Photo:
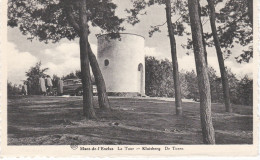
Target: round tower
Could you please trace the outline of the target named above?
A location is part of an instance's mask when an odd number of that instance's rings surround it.
[[[126,33],[121,33],[119,39],[111,39],[106,35],[102,35],[98,37],[98,50],[97,59],[105,81],[108,95],[125,96],[141,96],[145,95],[145,64],[144,41],[144,37],[138,35]]]

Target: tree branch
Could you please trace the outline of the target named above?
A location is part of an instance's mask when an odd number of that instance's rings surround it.
[[[167,22],[168,21],[165,22],[162,24],[154,26],[152,27],[157,27],[164,26]]]
[[[152,28],[164,26],[167,22],[168,21],[165,22],[162,24],[154,26],[152,26]],[[181,18],[183,18],[181,16],[173,23],[175,23]]]
[[[181,15],[174,23],[178,22],[182,17]]]
[[[244,13],[242,16],[235,20],[223,27],[222,28],[222,29],[230,27],[233,25],[234,25],[239,21],[243,19],[244,17],[248,15],[248,13]],[[209,38],[210,37],[214,34],[210,33],[212,34],[209,34]],[[216,31],[219,32],[220,32],[220,30],[220,29]],[[204,25],[209,19],[203,24]]]
[[[208,18],[202,25],[204,26],[209,20]]]
[[[67,19],[69,23],[75,30],[78,35],[80,34],[80,29],[79,25],[76,21],[75,18],[72,13],[73,9],[73,6],[71,5],[66,5],[65,10],[65,11],[67,15]]]

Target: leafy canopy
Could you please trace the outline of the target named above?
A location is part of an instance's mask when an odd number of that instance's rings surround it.
[[[241,63],[242,62],[248,62],[253,56],[253,27],[251,21],[251,12],[250,7],[248,2],[253,0],[215,0],[215,8],[221,8],[216,10],[216,14],[217,30],[219,37],[220,44],[227,58],[232,54],[231,49],[236,45],[238,45],[249,48],[247,50],[243,50],[241,54],[236,58],[237,62]],[[204,37],[207,45],[210,47],[214,46],[214,42],[212,38],[212,33],[204,33]],[[202,19],[208,19],[209,14],[209,7],[210,6],[206,5],[201,7],[201,15]],[[188,49],[192,48],[192,40],[188,39],[187,45],[182,45]],[[203,26],[207,21],[204,23],[202,22]]]
[[[126,11],[129,15],[127,19],[127,22],[133,25],[134,25],[140,22],[139,16],[147,14],[148,13],[144,10],[148,7],[150,7],[154,5],[165,5],[165,0],[132,0],[133,4],[133,8],[129,9],[126,9]],[[172,4],[171,11],[173,13],[179,17],[176,21],[172,23],[172,25],[174,29],[174,34],[177,35],[182,36],[184,32],[185,28],[185,27],[182,22],[185,21],[187,21],[189,16],[187,10],[188,9],[184,6],[187,6],[187,1],[179,0],[174,0],[176,1],[171,1]],[[165,23],[154,26],[151,26],[151,30],[149,32],[149,36],[152,37],[155,32],[161,32],[160,27],[161,27],[167,23],[165,21]]]
[[[46,71],[50,68],[42,68],[42,66],[41,62],[38,62],[34,65],[36,66],[33,66],[25,73],[27,78],[27,80],[25,81],[28,85],[28,89],[30,94],[38,94],[39,90],[38,88],[39,80],[40,77],[45,77],[47,76]]]
[[[216,13],[217,17],[218,29],[217,27],[220,43],[227,58],[232,54],[231,50],[236,44],[248,47],[247,50],[242,51],[242,54],[236,58],[239,63],[244,62],[249,62],[253,55],[253,46],[252,48],[253,35],[252,20],[252,0],[215,0],[215,6],[219,8]],[[172,5],[172,12],[177,19],[173,24],[175,35],[182,36],[184,32],[188,37],[187,44],[182,44],[183,48],[185,48],[189,50],[192,49],[192,41],[190,37],[190,30],[187,30],[184,24],[190,24],[189,19],[188,8],[187,1],[183,0],[171,0]],[[125,10],[130,14],[127,20],[130,24],[134,25],[140,22],[139,16],[143,15],[148,13],[144,10],[148,7],[155,5],[164,5],[166,0],[132,0],[133,4],[133,8]],[[202,25],[205,25],[209,20],[209,7],[206,1],[200,0],[200,13],[202,21]],[[210,47],[214,46],[214,42],[212,38],[212,33],[204,33],[205,43]],[[150,37],[157,32],[161,32],[160,27],[162,27],[165,23],[160,25],[152,26],[149,32]]]
[[[34,80],[34,79],[38,80],[38,78],[47,76],[47,74],[45,72],[50,68],[43,68],[42,70],[42,66],[41,62],[37,62],[34,67],[33,65],[26,73],[27,80]]]
[[[250,16],[252,11],[250,8],[249,2],[253,0],[230,0],[225,3],[225,5],[220,11],[217,15],[217,21],[220,25],[221,24],[218,28],[220,36],[220,39],[221,47],[226,49],[228,54],[231,54],[229,49],[234,47],[235,43],[240,45],[243,46],[248,46],[248,50],[244,51],[243,52],[240,56],[236,58],[238,62],[249,62],[249,61],[253,56],[253,24],[251,23],[251,19],[252,17]]]
[[[76,31],[72,26],[69,18],[72,17],[74,22],[79,25],[79,14],[78,10],[79,4],[78,5],[79,0],[41,0],[8,0],[8,26],[13,27],[19,27],[20,31],[25,35],[31,40],[37,38],[41,41],[47,42],[51,40],[54,43],[58,41],[63,38],[67,38],[68,40],[72,40],[80,35]],[[93,27],[99,27],[102,31],[102,33],[106,32],[111,33],[116,33],[125,29],[119,25],[123,22],[123,19],[118,18],[115,14],[115,9],[118,7],[110,0],[87,0],[87,10],[88,20]]]

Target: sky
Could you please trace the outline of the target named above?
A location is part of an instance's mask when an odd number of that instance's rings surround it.
[[[34,65],[41,60],[43,67],[49,67],[47,74],[51,75],[55,74],[59,76],[62,76],[74,71],[80,69],[80,60],[78,39],[71,41],[64,39],[57,43],[50,43],[46,44],[35,39],[34,41],[27,40],[27,37],[21,34],[17,28],[8,28],[8,64],[8,81],[16,84],[20,84],[26,79],[25,72],[29,70],[30,67]],[[159,59],[167,59],[171,60],[170,44],[166,25],[163,26],[160,33],[156,33],[150,38],[148,33],[151,26],[162,24],[166,21],[165,12],[165,7],[156,5],[147,9],[147,15],[140,16],[141,22],[133,26],[126,23],[123,24],[125,28],[125,33],[132,33],[142,35],[145,39],[145,52],[147,56],[153,56]],[[224,61],[228,68],[240,78],[247,74],[252,78],[253,68],[252,62],[239,64],[235,61],[235,57],[241,54],[243,49],[242,47],[237,45],[232,50],[233,55]],[[195,66],[195,62],[193,54],[187,55],[187,51],[180,46],[187,43],[187,37],[180,37],[176,36],[177,46],[177,50],[179,67],[180,71],[187,71],[196,70]],[[131,7],[131,1],[113,0],[118,6],[116,13],[119,17],[123,18],[127,16],[125,9]],[[220,75],[218,63],[215,48],[207,48],[209,65],[213,67],[217,71],[217,75]],[[95,35],[101,31],[97,28],[91,28],[91,33],[89,37],[92,49],[95,54],[97,53],[97,40]],[[210,22],[205,20],[204,31],[210,32]],[[173,16],[172,20],[175,20],[179,17]],[[187,29],[190,30],[189,26]]]

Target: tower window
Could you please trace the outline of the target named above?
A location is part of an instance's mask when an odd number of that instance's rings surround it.
[[[143,66],[141,62],[138,66],[138,71],[142,71],[143,70]]]
[[[107,58],[104,62],[104,65],[107,66],[109,65],[109,60]]]

